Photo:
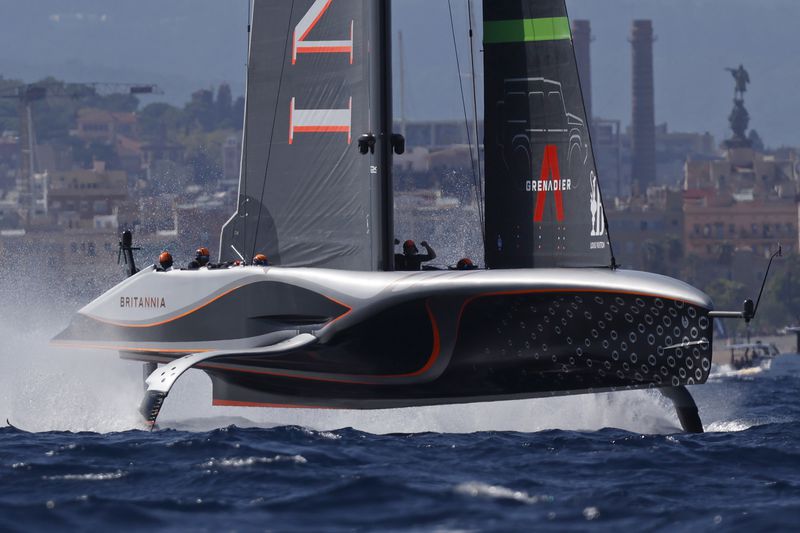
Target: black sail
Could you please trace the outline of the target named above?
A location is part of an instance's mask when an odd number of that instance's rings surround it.
[[[222,229],[221,258],[225,260],[265,253],[272,264],[375,271],[386,267],[390,221],[382,206],[387,205],[388,175],[383,166],[386,112],[382,112],[386,98],[380,89],[380,57],[385,51],[381,37],[382,8],[371,0],[300,0],[286,1],[254,0],[248,70],[244,146],[237,212]],[[379,140],[375,152],[361,156],[357,147],[360,135],[373,131]]]
[[[485,125],[486,179],[486,262],[492,268],[608,267],[613,263],[573,46],[565,0],[484,0]]]

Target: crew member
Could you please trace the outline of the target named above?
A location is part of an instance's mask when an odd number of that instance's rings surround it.
[[[196,251],[195,259],[189,263],[188,268],[190,270],[196,270],[200,268],[205,267],[209,265],[210,257],[210,253],[207,247],[199,247]]]
[[[254,266],[269,266],[269,262],[267,256],[263,254],[259,253],[253,258],[253,262],[252,262]]]
[[[476,270],[477,267],[470,258],[463,258],[459,260],[456,266],[456,270],[466,271],[471,270]]]
[[[157,269],[160,271],[171,271],[173,267],[173,256],[167,251],[165,251],[160,254],[159,259],[159,263],[160,267]]]
[[[395,269],[399,271],[421,271],[422,263],[431,261],[436,258],[436,253],[426,241],[421,242],[421,246],[428,252],[424,255],[420,254],[418,248],[413,240],[408,240],[403,243],[403,255],[397,254],[395,257]]]

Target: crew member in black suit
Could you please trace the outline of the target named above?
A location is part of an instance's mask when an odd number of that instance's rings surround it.
[[[157,268],[158,271],[171,271],[173,268],[173,256],[167,251],[165,251],[160,254],[159,259],[159,265]]]
[[[194,260],[188,264],[188,270],[196,270],[200,268],[205,267],[209,265],[210,257],[210,251],[205,247],[201,247],[196,250],[196,255]]]
[[[400,271],[418,271],[422,269],[422,263],[432,261],[437,257],[436,253],[430,245],[425,241],[421,242],[421,246],[426,249],[426,254],[419,254],[419,250],[413,240],[408,240],[403,243],[403,254],[395,254],[395,270]],[[399,244],[398,240],[395,244]]]

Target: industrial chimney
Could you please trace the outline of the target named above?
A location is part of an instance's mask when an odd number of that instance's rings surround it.
[[[652,20],[635,20],[633,24],[631,37],[633,66],[632,123],[632,150],[633,154],[632,171],[632,185],[634,194],[645,195],[649,185],[656,181],[654,86],[653,48],[654,38]]]
[[[591,123],[593,117],[592,110],[592,93],[591,70],[591,50],[590,52],[592,38],[591,33],[591,26],[589,20],[574,20],[572,26],[573,40],[579,74],[586,110],[586,116]]]

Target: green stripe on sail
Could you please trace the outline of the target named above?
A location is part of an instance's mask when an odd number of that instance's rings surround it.
[[[521,42],[532,42],[562,40],[571,40],[571,33],[569,21],[567,17],[550,18],[527,19],[496,21],[485,21],[484,26],[484,42],[490,44]]]

